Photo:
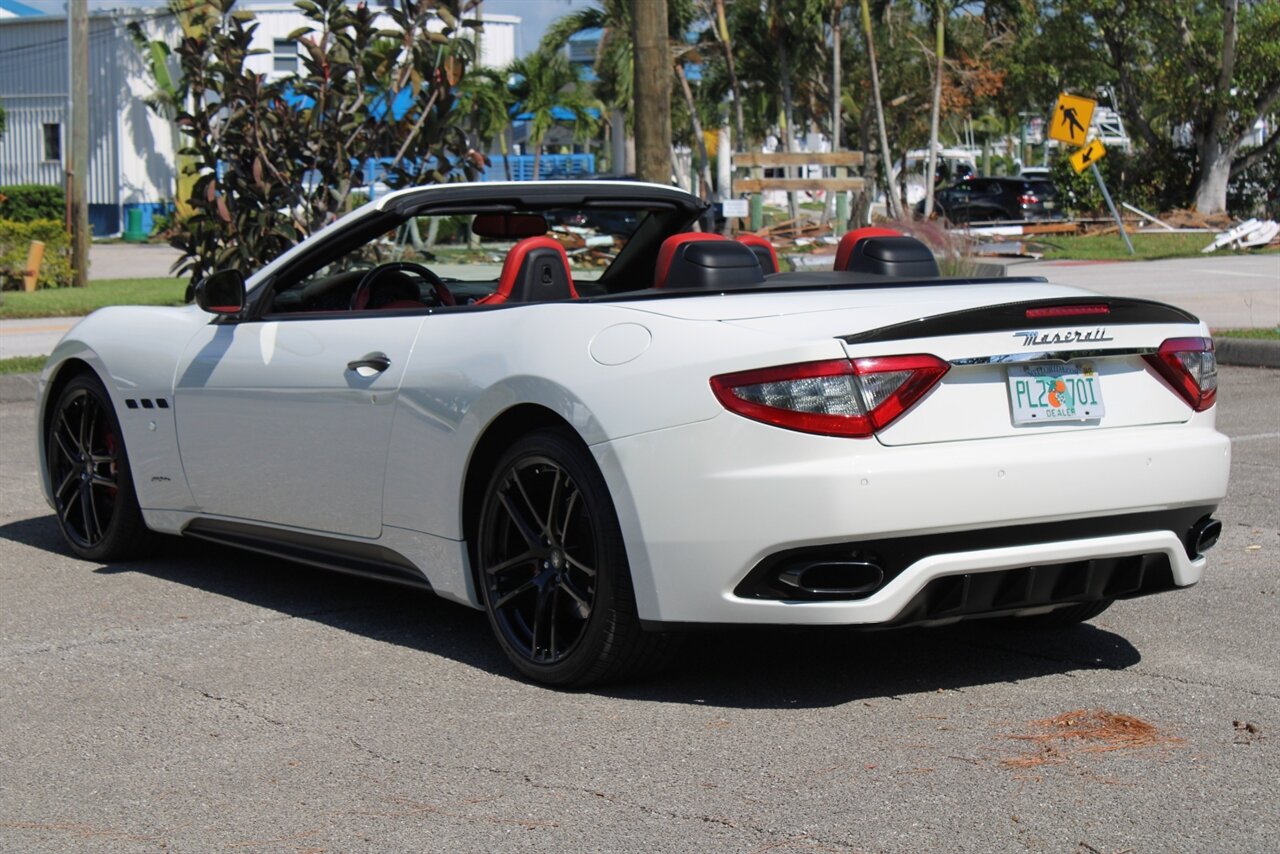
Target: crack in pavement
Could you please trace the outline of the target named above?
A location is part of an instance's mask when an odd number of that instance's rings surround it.
[[[229,703],[266,722],[276,726],[287,726],[286,722],[269,716],[252,708],[246,703],[233,697],[226,697],[210,693],[200,688],[186,683],[182,680],[164,673],[141,670],[136,671],[143,675],[159,679],[175,686],[199,695],[210,700]]]

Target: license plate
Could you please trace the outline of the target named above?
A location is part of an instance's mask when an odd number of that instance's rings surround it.
[[[1014,424],[1027,424],[1069,420],[1097,420],[1105,414],[1100,378],[1092,365],[1082,364],[1010,366],[1008,376],[1009,390]]]
[[[1052,201],[1047,200],[1043,202],[1044,208],[1050,210],[1055,209],[1056,203]]]

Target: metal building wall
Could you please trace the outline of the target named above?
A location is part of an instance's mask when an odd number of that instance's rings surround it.
[[[43,124],[61,124],[63,159],[69,154],[70,139],[66,119],[67,77],[67,35],[65,18],[15,18],[0,20],[0,101],[6,108],[8,129],[0,143],[0,183],[20,183],[63,184],[63,164],[47,162],[43,157]],[[121,25],[103,16],[90,19],[90,158],[88,198],[96,234],[118,231],[118,201],[119,175],[116,140],[117,106],[122,90],[116,55],[122,50],[133,50]]]

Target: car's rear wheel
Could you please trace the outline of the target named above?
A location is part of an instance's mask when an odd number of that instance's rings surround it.
[[[490,480],[481,509],[477,545],[479,584],[490,622],[506,655],[523,674],[539,682],[575,688],[620,678],[657,665],[664,659],[673,642],[669,637],[640,630],[626,554],[612,502],[601,474],[577,439],[559,430],[541,430],[517,440],[501,457]]]
[[[59,393],[50,417],[46,440],[46,462],[58,524],[66,542],[78,556],[92,560],[112,560],[137,554],[149,545],[153,536],[143,522],[135,493],[122,432],[106,391],[94,375],[82,374],[71,379]]]

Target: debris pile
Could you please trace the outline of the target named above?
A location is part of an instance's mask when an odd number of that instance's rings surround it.
[[[1111,712],[1103,709],[1079,709],[1047,719],[1034,721],[1030,724],[1034,731],[1029,734],[1009,736],[1015,740],[1030,742],[1038,748],[1035,752],[1004,760],[1002,764],[1012,768],[1028,768],[1068,761],[1071,748],[1083,753],[1097,753],[1121,750],[1129,750],[1182,744],[1182,739],[1167,734],[1154,725],[1134,716]]]

